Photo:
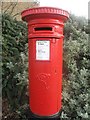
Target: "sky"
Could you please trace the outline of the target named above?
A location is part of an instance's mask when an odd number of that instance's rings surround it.
[[[40,2],[40,6],[44,6],[55,7],[61,8],[68,11],[68,12],[76,15],[77,16],[83,16],[87,18],[88,18],[88,3],[90,0],[39,0]]]

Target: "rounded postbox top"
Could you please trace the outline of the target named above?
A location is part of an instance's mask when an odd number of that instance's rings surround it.
[[[23,20],[28,22],[29,21],[33,19],[44,18],[42,19],[47,18],[49,19],[50,18],[55,18],[61,20],[63,20],[65,22],[69,17],[69,13],[66,11],[58,8],[50,7],[36,7],[38,8],[33,8],[25,10],[21,13],[22,17]]]

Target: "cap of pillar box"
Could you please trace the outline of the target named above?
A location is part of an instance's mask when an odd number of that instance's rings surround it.
[[[21,13],[22,17],[23,20],[28,22],[29,19],[45,18],[54,18],[63,19],[64,23],[69,17],[69,13],[66,11],[62,9],[51,7],[36,7],[38,8],[33,8],[25,10]]]

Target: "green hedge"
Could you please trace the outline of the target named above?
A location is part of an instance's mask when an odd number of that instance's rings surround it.
[[[85,118],[85,119],[89,120],[90,118],[90,63],[89,40],[89,35],[85,33],[88,31],[86,31],[87,25],[88,23],[86,19],[82,17],[78,17],[71,15],[70,18],[70,20],[66,23],[64,33],[65,33],[64,48],[64,62],[66,66],[64,67],[66,68],[68,72],[67,73],[67,78],[62,77],[65,84],[63,86],[63,103],[62,118],[66,118],[69,120],[81,120]]]
[[[27,35],[27,28],[25,23],[17,21],[8,15],[4,14],[2,16],[2,69],[3,67],[2,71],[3,75],[2,73],[3,94],[4,95],[2,96],[7,98],[11,109],[13,110],[17,108],[20,104],[20,101],[22,97],[23,92],[26,87],[27,79],[27,69],[25,64],[24,57],[22,57],[26,55],[26,51]]]

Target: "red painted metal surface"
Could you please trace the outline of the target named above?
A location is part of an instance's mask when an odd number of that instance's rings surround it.
[[[40,116],[49,116],[53,115],[57,113],[61,110],[61,102],[62,96],[61,98],[62,88],[62,63],[63,43],[63,32],[64,22],[68,19],[69,15],[68,12],[61,9],[54,8],[48,7],[38,7],[40,8],[35,8],[26,10],[22,12],[22,19],[28,23],[28,33],[29,53],[29,81],[30,85],[29,89],[30,97],[30,108],[33,113]]]

